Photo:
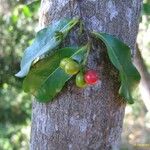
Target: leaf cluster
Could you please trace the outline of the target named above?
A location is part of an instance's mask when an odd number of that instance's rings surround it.
[[[79,62],[77,63],[85,62],[90,52],[87,51],[89,43],[85,46],[77,48],[68,47],[62,48],[57,48],[67,35],[70,30],[79,22],[79,19],[68,19],[70,20],[63,19],[45,28],[38,32],[36,37],[32,45],[26,49],[23,57],[21,63],[21,70],[15,76],[22,77],[27,76],[24,80],[23,87],[25,92],[29,92],[33,94],[37,99],[37,100],[41,102],[45,102],[52,101],[54,98],[61,90],[65,84],[72,76],[65,73],[59,66],[60,62],[63,58],[70,57]],[[131,56],[130,48],[124,43],[115,37],[111,35],[104,33],[99,33],[93,32],[92,35],[102,41],[103,41],[107,48],[108,55],[112,63],[116,68],[119,72],[121,83],[120,89],[119,90],[119,94],[125,98],[128,103],[133,103],[133,98],[131,92],[138,83],[140,79],[140,75],[132,63]],[[32,63],[38,58],[40,60],[35,64]],[[45,57],[48,52],[49,57]]]

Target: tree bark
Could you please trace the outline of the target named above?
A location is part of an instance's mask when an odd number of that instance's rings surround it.
[[[75,87],[73,81],[70,81],[60,94],[56,97],[54,101],[47,104],[42,104],[35,101],[33,103],[31,138],[30,149],[33,150],[96,150],[118,150],[121,134],[124,114],[125,104],[121,97],[118,95],[118,91],[120,84],[118,80],[118,74],[109,61],[105,48],[101,42],[101,46],[98,46],[96,39],[94,45],[89,57],[87,67],[97,70],[100,74],[101,80],[97,85],[88,87],[82,90]],[[132,54],[134,54],[135,44],[138,27],[141,3],[142,0],[126,0],[122,1],[114,0],[42,0],[40,14],[40,27],[44,27],[50,23],[54,22],[62,18],[71,18],[75,16],[81,17],[88,30],[105,32],[116,36],[122,40],[130,46],[132,50]],[[72,39],[76,38],[75,31],[70,37]]]

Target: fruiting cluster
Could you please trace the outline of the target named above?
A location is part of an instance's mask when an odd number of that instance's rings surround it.
[[[76,80],[75,78],[76,84],[76,86],[82,88],[86,87],[87,85],[91,85],[96,84],[99,79],[97,72],[94,70],[89,70],[85,72],[81,71],[81,65],[79,64],[74,60],[70,58],[65,58],[61,60],[60,65],[60,66],[65,72],[66,73],[70,75],[76,75]]]

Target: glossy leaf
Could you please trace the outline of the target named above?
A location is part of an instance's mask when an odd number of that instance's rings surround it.
[[[27,5],[24,5],[22,9],[23,13],[26,17],[31,17],[32,15],[32,13]]]
[[[55,53],[48,57],[40,61],[33,66],[24,81],[23,86],[25,92],[29,92],[33,94],[37,99],[37,100],[41,102],[45,102],[52,101],[55,95],[57,95],[57,93],[59,93],[65,84],[65,82],[69,80],[72,76],[65,73],[63,69],[60,68],[60,62],[63,58],[70,57],[79,62],[81,62],[83,59],[85,55],[87,48],[87,46],[85,46],[80,49],[70,48],[65,48],[57,50],[56,53]]]
[[[78,23],[78,19],[74,19],[70,20],[62,20],[55,23],[51,25],[46,28],[43,29],[38,32],[36,37],[32,45],[27,48],[24,53],[23,57],[21,61],[21,70],[15,75],[18,77],[23,77],[27,75],[31,66],[31,65],[34,60],[39,58],[45,54],[49,52],[49,53],[57,47],[70,30],[71,29]],[[60,31],[63,35],[63,38],[58,38],[60,37],[56,36],[56,32]]]
[[[110,59],[110,60],[115,67],[119,70],[121,82],[121,86],[119,90],[119,94],[123,96],[127,101],[128,103],[132,104],[133,102],[133,98],[131,94],[131,92],[135,86],[139,82],[140,78],[140,76],[137,70],[132,63],[131,56],[130,48],[128,46],[118,39],[111,35],[109,35],[105,33],[97,33],[93,32],[93,35],[104,42],[107,48],[108,55]]]

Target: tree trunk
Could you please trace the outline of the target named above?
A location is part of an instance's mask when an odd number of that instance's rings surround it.
[[[75,87],[71,80],[57,97],[56,97],[54,101],[47,104],[42,104],[35,101],[33,103],[31,138],[30,150],[88,150],[112,150],[110,149],[118,150],[122,129],[125,105],[122,99],[118,94],[118,91],[120,84],[118,80],[118,74],[109,61],[106,51],[105,46],[97,46],[97,41],[94,41],[95,43],[89,57],[88,63],[88,67],[97,70],[101,76],[101,80],[97,85],[88,87],[82,90]],[[136,37],[138,29],[138,23],[140,12],[141,0],[127,0],[125,1],[111,0],[42,0],[41,4],[40,19],[40,26],[43,27],[61,18],[71,18],[75,16],[80,16],[89,31],[102,31],[116,36],[122,40],[130,46],[134,53]],[[74,34],[70,35],[74,40]]]

